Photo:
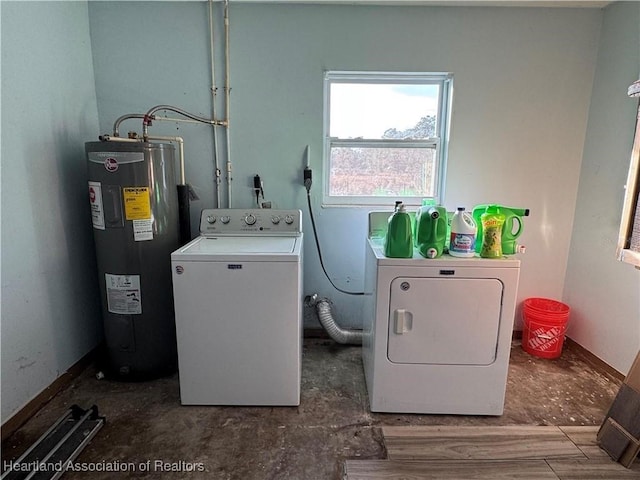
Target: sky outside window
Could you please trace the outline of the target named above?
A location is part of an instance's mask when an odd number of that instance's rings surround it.
[[[439,85],[399,84],[345,83],[331,83],[331,94],[330,136],[344,139],[353,138],[380,139],[386,130],[392,128],[403,130],[414,127],[423,116],[436,116],[438,107]]]

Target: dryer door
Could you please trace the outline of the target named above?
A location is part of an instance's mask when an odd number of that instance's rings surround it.
[[[458,365],[489,365],[495,362],[501,311],[503,285],[499,280],[483,278],[421,278],[399,277],[391,281],[388,338],[388,359],[394,363]]]

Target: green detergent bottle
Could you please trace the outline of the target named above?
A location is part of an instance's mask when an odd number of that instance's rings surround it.
[[[416,212],[413,223],[413,231],[414,247],[418,248],[418,221],[419,217],[422,213],[427,211],[431,207],[436,206],[436,202],[435,199],[429,198],[427,199],[423,199],[421,206]]]
[[[437,205],[425,205],[421,207],[416,215],[416,243],[419,253],[426,258],[435,258],[439,257],[443,254],[447,235],[447,212],[444,206]]]
[[[521,234],[524,226],[522,218],[524,216],[529,216],[529,209],[520,209],[509,207],[501,207],[501,211],[506,217],[502,233],[502,245],[503,255],[510,255],[524,252],[524,246],[518,244],[517,239]]]
[[[480,256],[484,258],[501,258],[503,254],[502,249],[502,240],[501,236],[503,227],[505,222],[505,215],[501,213],[498,205],[490,205],[480,217],[482,226],[482,244],[480,250]]]
[[[530,209],[526,208],[517,208],[500,205],[496,205],[505,217],[505,220],[501,234],[502,255],[511,255],[517,253],[522,253],[524,250],[524,246],[518,244],[517,239],[522,233],[524,225],[522,217],[529,216]],[[473,217],[478,228],[475,247],[475,251],[479,254],[482,244],[483,238],[481,216],[486,210],[489,205],[477,205],[473,210]]]
[[[411,217],[406,211],[405,207],[401,201],[396,201],[394,213],[389,218],[387,232],[384,239],[384,253],[386,257],[395,258],[413,258],[413,252],[412,223]]]

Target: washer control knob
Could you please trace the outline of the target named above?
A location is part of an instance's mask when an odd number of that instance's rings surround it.
[[[286,215],[285,218],[285,223],[289,225],[291,225],[294,221],[294,217],[291,215]]]
[[[210,224],[214,224],[216,221],[216,217],[212,215],[208,215],[210,216],[207,216],[207,222]]]
[[[251,214],[247,214],[244,218],[246,225],[253,225],[256,223],[256,219],[255,215]]]
[[[223,224],[228,224],[230,221],[230,217],[228,216],[222,216],[221,215],[220,220]]]
[[[280,216],[276,215],[273,215],[271,218],[272,223],[275,225],[279,224],[281,220]]]

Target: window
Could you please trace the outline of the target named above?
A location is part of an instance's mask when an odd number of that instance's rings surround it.
[[[618,242],[617,249],[617,259],[634,265],[640,269],[640,103],[637,112],[635,133],[627,182]],[[629,96],[634,97],[640,97],[640,79],[629,87]]]
[[[325,73],[324,86],[325,103],[324,112],[324,186],[323,205],[393,205],[395,200],[401,200],[409,205],[420,205],[423,198],[433,198],[441,202],[443,188],[452,86],[452,75],[445,73],[397,73],[333,72]]]

